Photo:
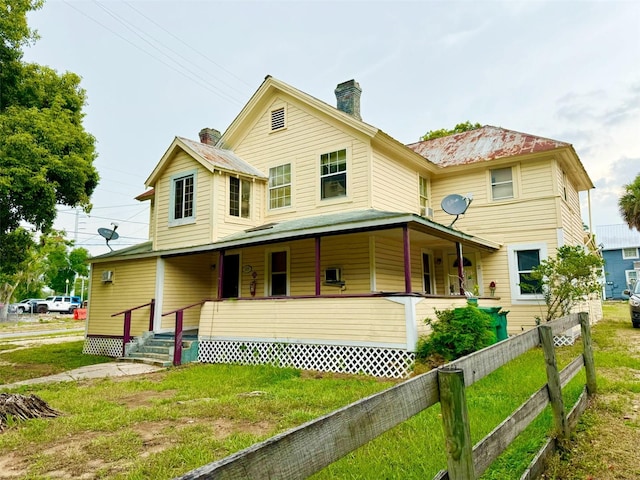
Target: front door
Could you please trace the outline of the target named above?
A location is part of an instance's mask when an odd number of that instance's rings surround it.
[[[239,297],[240,264],[240,255],[238,254],[224,255],[223,283],[222,281],[222,298],[235,298]]]

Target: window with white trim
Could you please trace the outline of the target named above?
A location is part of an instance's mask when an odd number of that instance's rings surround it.
[[[494,169],[490,169],[492,200],[500,200],[514,198],[513,173],[511,166],[506,168]]]
[[[250,206],[251,186],[251,182],[247,180],[234,177],[229,177],[230,182],[229,185],[229,215],[244,218],[250,218]]]
[[[285,249],[281,251],[273,251],[269,252],[269,287],[268,296],[287,296],[289,291],[288,278],[288,272],[289,268],[288,259],[288,253]]]
[[[320,158],[320,179],[321,199],[326,199],[338,197],[343,197],[347,195],[347,159],[346,148],[338,151],[322,154]]]
[[[622,258],[625,259],[634,259],[639,257],[638,250],[638,248],[634,248],[633,247],[629,248],[623,248],[622,251]]]
[[[543,298],[542,291],[542,287],[540,282],[530,278],[533,269],[541,263],[541,261],[547,258],[547,248],[545,243],[538,243],[534,244],[508,245],[508,260],[510,279],[511,296],[513,300],[537,300]]]
[[[269,169],[269,209],[276,209],[291,206],[291,164],[284,164]]]
[[[633,290],[634,287],[638,280],[638,270],[625,270],[625,275],[627,287],[628,289]]]
[[[283,107],[271,111],[271,131],[279,130],[285,128],[285,108]]]
[[[420,211],[420,215],[424,217],[429,217],[430,215],[428,196],[429,181],[427,178],[420,176],[419,179],[419,195]]]
[[[422,251],[422,263],[423,285],[423,289],[424,293],[429,294],[435,294],[434,270],[433,261],[433,256],[432,252],[428,251]]]
[[[189,223],[195,221],[195,180],[196,176],[194,171],[188,173],[176,175],[171,177],[170,213],[170,224],[178,224]]]

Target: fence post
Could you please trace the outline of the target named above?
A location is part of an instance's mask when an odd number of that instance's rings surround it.
[[[581,333],[583,345],[583,354],[586,376],[586,381],[587,391],[589,395],[593,395],[597,392],[596,375],[594,359],[593,354],[591,334],[589,319],[589,315],[585,312],[581,312],[579,315],[581,327]]]
[[[569,435],[569,429],[563,403],[561,385],[554,347],[552,326],[546,325],[542,325],[538,327],[546,365],[547,381],[547,386],[555,424],[557,437],[562,441],[568,439]]]
[[[438,370],[438,379],[441,408],[447,455],[448,475],[450,480],[468,480],[476,478],[473,461],[471,440],[463,371],[459,369],[449,369],[443,368]]]
[[[132,314],[131,310],[127,310],[124,315],[124,328],[123,337],[122,356],[125,357],[126,353],[126,345],[130,342],[131,338],[131,320]]]
[[[182,346],[183,326],[183,310],[179,310],[176,312],[175,323],[175,335],[174,352],[173,365],[177,366],[181,365]]]

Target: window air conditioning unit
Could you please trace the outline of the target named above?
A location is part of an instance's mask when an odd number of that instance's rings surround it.
[[[334,267],[329,268],[325,269],[325,283],[328,285],[343,285],[341,277],[341,272],[340,268]]]
[[[423,217],[431,219],[433,219],[433,209],[430,207],[421,207],[421,211],[420,215]]]
[[[102,274],[102,282],[106,283],[114,281],[113,280],[113,271],[103,271]]]

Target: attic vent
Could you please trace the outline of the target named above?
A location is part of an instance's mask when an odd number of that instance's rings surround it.
[[[285,111],[284,107],[279,109],[271,111],[271,129],[272,131],[284,128],[285,126]]]

